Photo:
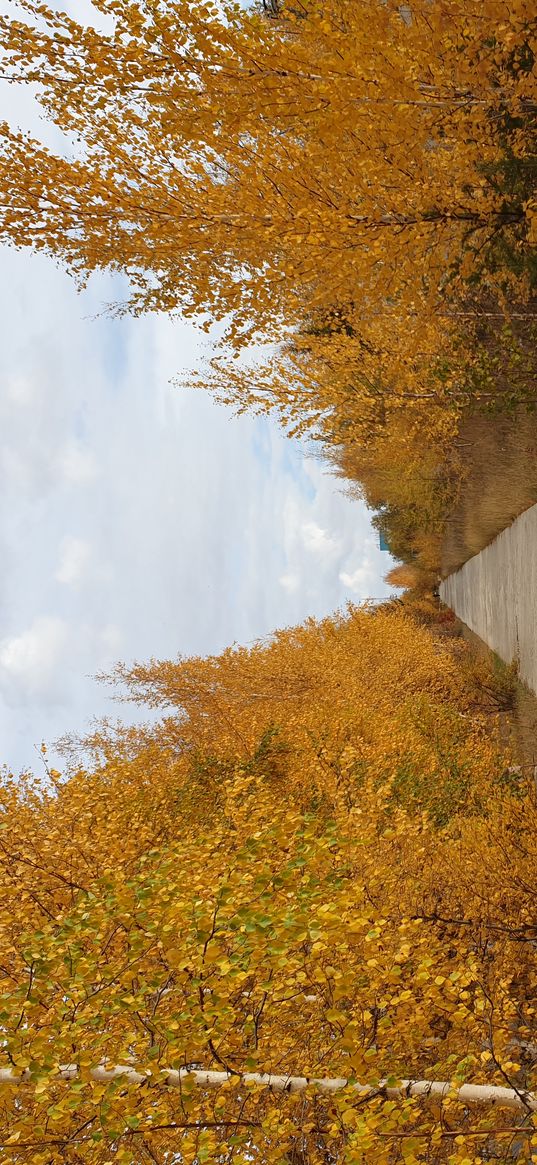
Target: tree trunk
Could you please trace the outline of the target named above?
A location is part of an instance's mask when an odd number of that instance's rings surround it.
[[[161,1083],[171,1088],[180,1088],[182,1081],[188,1079],[202,1088],[216,1088],[231,1082],[271,1089],[276,1092],[299,1093],[313,1086],[320,1094],[334,1094],[348,1087],[354,1093],[365,1096],[369,1093],[372,1099],[381,1096],[391,1100],[400,1100],[413,1097],[438,1101],[448,1097],[470,1106],[474,1105],[507,1108],[527,1112],[537,1112],[537,1094],[500,1086],[467,1084],[457,1087],[447,1081],[403,1080],[393,1086],[382,1080],[375,1086],[357,1083],[350,1084],[346,1078],[310,1078],[277,1074],[247,1073],[234,1075],[221,1071],[182,1068],[163,1071],[161,1080],[156,1078],[155,1083]],[[133,1085],[140,1085],[151,1079],[151,1072],[141,1073],[126,1065],[117,1065],[110,1068],[99,1066],[92,1069],[90,1075],[95,1082],[105,1083],[119,1077]],[[12,1069],[0,1069],[0,1083],[17,1086],[31,1082],[31,1074],[26,1070],[19,1073]],[[78,1076],[78,1065],[60,1066],[58,1076],[68,1081]]]

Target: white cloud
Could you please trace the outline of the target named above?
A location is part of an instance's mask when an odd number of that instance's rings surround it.
[[[281,586],[286,590],[293,593],[298,591],[300,586],[300,577],[296,574],[288,573],[280,576],[278,580]]]
[[[306,549],[322,557],[333,556],[338,553],[339,547],[339,543],[314,521],[309,521],[302,524],[302,537]]]
[[[366,561],[351,572],[345,571],[341,571],[339,575],[340,580],[346,587],[362,597],[365,597],[365,592],[369,584],[373,583],[378,576],[374,566],[372,562]]]
[[[91,451],[85,448],[78,442],[72,441],[60,452],[58,460],[61,471],[66,481],[75,484],[85,484],[92,481],[96,477],[98,470],[95,458]]]
[[[56,580],[65,585],[72,585],[78,583],[85,574],[91,559],[91,547],[88,542],[80,538],[69,536],[62,540],[60,560],[55,576]]]
[[[199,363],[207,343],[189,324],[160,317],[111,320],[100,314],[101,304],[122,298],[124,286],[99,276],[81,295],[46,256],[1,251],[0,311],[4,322],[4,340],[0,354],[0,543],[1,577],[0,735],[3,759],[17,770],[34,762],[34,744],[80,730],[95,715],[126,715],[91,678],[119,658],[128,660],[216,652],[232,642],[244,643],[311,615],[321,617],[348,599],[383,594],[380,576],[391,565],[377,547],[364,506],[341,495],[338,483],[297,443],[284,438],[272,419],[234,416],[204,392],[174,388],[168,383],[174,374]],[[370,567],[361,591],[357,568]]]
[[[103,667],[109,660],[114,661],[118,658],[118,654],[121,649],[122,637],[119,627],[115,624],[109,623],[102,628],[99,634],[100,645],[102,650],[103,655],[98,666]]]
[[[7,378],[6,389],[7,397],[14,403],[20,407],[26,407],[30,406],[34,403],[36,392],[36,383],[28,377],[15,374]]]
[[[57,616],[42,616],[35,617],[29,628],[17,635],[6,638],[0,642],[0,685],[5,699],[10,706],[24,704],[34,699],[44,703],[55,703],[58,697],[58,670],[68,642],[68,628],[65,620]]]

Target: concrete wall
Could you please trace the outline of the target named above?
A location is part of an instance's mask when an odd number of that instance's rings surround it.
[[[537,693],[537,504],[526,511],[487,547],[440,584],[440,595],[444,603],[453,609],[457,616],[506,662],[518,658],[520,678]]]

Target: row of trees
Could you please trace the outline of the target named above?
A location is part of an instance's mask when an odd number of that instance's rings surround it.
[[[2,177],[2,229],[9,241],[50,249],[83,274],[109,263],[134,278],[133,308],[189,309],[231,319],[230,332],[237,344],[253,331],[271,338],[315,312],[326,322],[344,312],[347,340],[354,334],[390,353],[390,334],[402,342],[411,319],[425,331],[403,350],[418,359],[427,351],[427,328],[448,274],[470,275],[497,236],[522,239],[532,225],[534,209],[514,197],[508,205],[497,183],[486,179],[503,163],[500,128],[509,120],[517,153],[524,153],[523,123],[535,96],[527,61],[532,5],[489,0],[472,10],[458,0],[434,6],[420,0],[409,8],[373,0],[360,5],[336,0],[327,6],[309,2],[270,21],[233,5],[136,3],[125,0],[102,0],[96,7],[113,19],[114,31],[106,36],[30,0],[21,4],[25,21],[3,20],[3,41],[10,78],[38,82],[46,111],[61,128],[76,135],[80,145],[76,160],[58,156],[4,126]]]
[[[520,370],[521,357],[533,349],[525,326],[498,346],[498,330],[507,302],[525,303],[535,283],[535,141],[534,16],[532,0],[485,0],[472,6],[460,0],[400,4],[398,0],[312,0],[255,11],[233,3],[100,0],[96,6],[112,30],[105,34],[32,0],[21,0],[21,20],[1,19],[6,76],[14,82],[37,83],[44,110],[67,135],[64,152],[53,153],[5,124],[0,151],[0,236],[13,244],[44,249],[61,258],[80,279],[105,266],[129,275],[132,296],[119,310],[181,310],[208,322],[224,319],[230,345],[238,350],[258,338],[276,345],[266,363],[253,370],[229,359],[229,349],[201,374],[201,382],[237,408],[275,409],[291,431],[320,435],[378,505],[379,494],[414,518],[404,494],[416,495],[423,525],[432,528],[449,466],[449,455],[462,411],[472,402],[531,397],[534,366]],[[385,471],[395,461],[402,496]]]
[[[537,1141],[533,1123],[535,1075],[535,800],[518,774],[512,774],[487,716],[476,711],[477,688],[444,645],[397,607],[305,624],[254,648],[228,651],[218,658],[155,663],[116,673],[135,700],[163,709],[163,722],[145,730],[101,730],[87,743],[95,763],[82,771],[73,760],[67,781],[51,771],[48,789],[33,780],[3,782],[0,824],[0,964],[3,978],[0,1101],[3,1160],[34,1165],[164,1162],[264,1162],[270,1165],[465,1163],[525,1157]],[[400,1086],[400,1080],[441,1082],[433,1088]]]
[[[83,768],[74,753],[66,779],[4,781],[0,821],[1,1120],[5,1160],[39,1165],[167,1162],[287,1165],[445,1165],[532,1155],[534,1097],[535,801],[479,710],[479,688],[443,644],[397,609],[359,612],[279,634],[269,643],[210,659],[156,664],[117,672],[135,697],[168,711],[157,729],[96,732]],[[419,510],[412,467],[432,480],[473,382],[477,394],[490,391],[470,338],[476,310],[496,319],[507,295],[530,296],[533,268],[528,253],[536,221],[530,186],[529,127],[535,110],[530,0],[399,4],[390,0],[298,0],[263,12],[202,0],[98,0],[109,31],[100,32],[33,0],[21,0],[18,19],[1,18],[5,74],[12,82],[36,83],[46,112],[68,136],[58,154],[5,125],[0,153],[0,229],[3,240],[52,252],[82,279],[107,266],[129,275],[132,295],[124,310],[178,310],[226,324],[226,340],[237,353],[257,338],[276,346],[256,375],[223,356],[205,380],[238,408],[275,408],[292,430],[320,434],[359,477],[365,459],[378,502],[396,496]],[[467,1081],[508,1106],[468,1108]],[[427,1098],[400,1080],[442,1082]]]

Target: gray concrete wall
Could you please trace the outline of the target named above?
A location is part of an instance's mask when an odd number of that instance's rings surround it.
[[[533,691],[537,693],[537,504],[523,513],[486,548],[470,560],[459,570],[443,581],[440,587],[440,596],[444,603],[453,609],[457,616],[506,662],[518,659],[520,677]]]

